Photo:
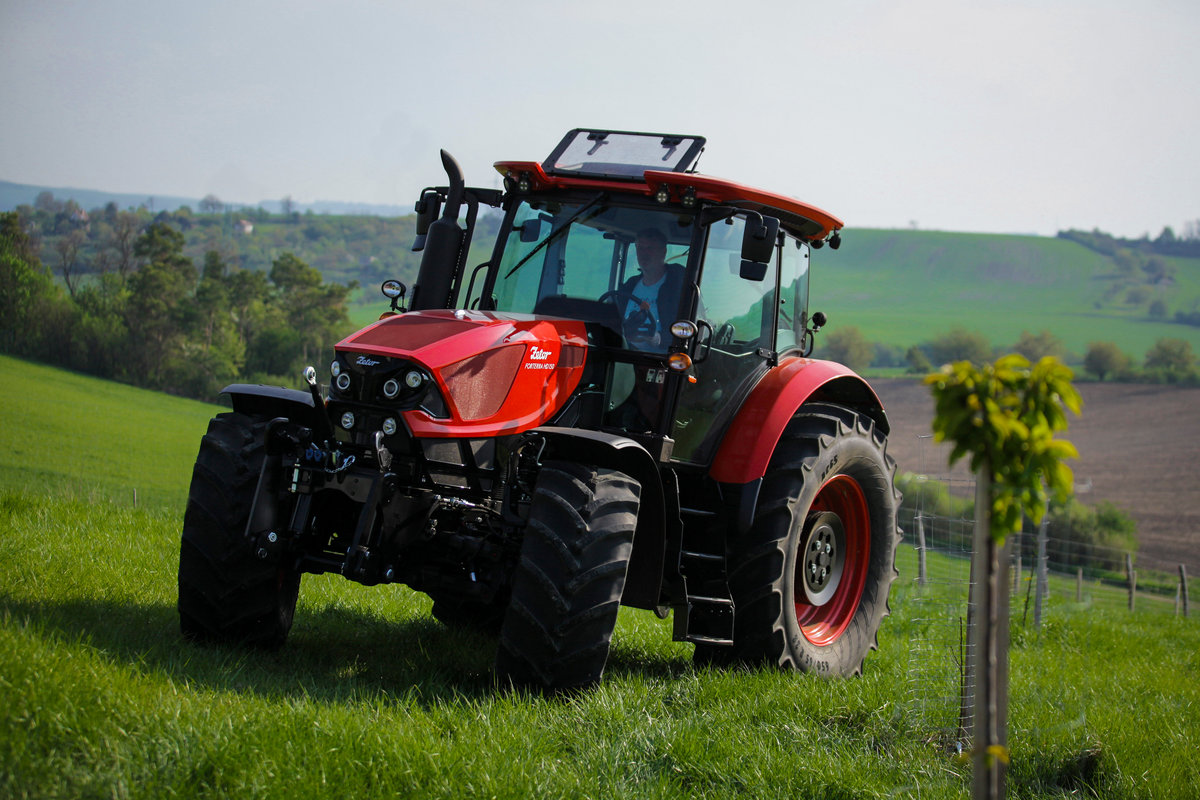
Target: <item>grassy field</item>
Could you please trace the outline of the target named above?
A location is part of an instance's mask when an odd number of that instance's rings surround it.
[[[623,610],[603,686],[574,699],[550,700],[497,692],[490,679],[491,640],[441,627],[428,615],[429,600],[401,587],[361,587],[334,576],[305,576],[292,637],[278,654],[200,647],[181,641],[175,607],[178,537],[190,465],[207,417],[219,409],[0,358],[0,376],[11,389],[0,423],[0,769],[0,797],[653,797],[949,798],[965,796],[968,778],[939,722],[914,705],[913,653],[934,626],[953,626],[954,613],[930,622],[928,591],[911,586],[913,553],[905,547],[891,616],[861,679],[830,681],[767,671],[695,671],[688,646],[670,642],[669,623],[642,612]],[[1010,797],[1192,798],[1200,789],[1197,743],[1200,739],[1200,623],[1159,613],[1134,614],[1058,603],[1040,630],[1014,629]]]

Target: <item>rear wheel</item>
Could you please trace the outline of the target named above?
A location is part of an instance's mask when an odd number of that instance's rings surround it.
[[[549,462],[542,466],[536,483],[520,559],[513,581],[511,601],[501,631],[495,671],[500,682],[543,691],[559,691],[585,687],[599,681],[605,666],[627,573],[640,497],[640,484],[624,473],[565,462]]]
[[[886,439],[868,418],[844,407],[828,404],[805,405],[789,425],[776,448],[761,487],[755,519],[747,535],[730,544],[729,583],[735,606],[735,635],[733,648],[722,653],[711,647],[697,649],[696,661],[734,660],[833,675],[859,674],[867,651],[876,648],[878,627],[888,612],[887,594],[897,574],[894,564],[898,535],[896,516],[899,497],[893,486],[895,463],[886,453]]]
[[[238,413],[216,415],[202,439],[193,474],[183,526],[178,583],[178,606],[182,633],[186,638],[198,641],[239,643],[271,648],[283,645],[292,624],[300,580],[299,572],[278,561],[259,559],[244,534],[265,455],[264,446],[266,420]]]

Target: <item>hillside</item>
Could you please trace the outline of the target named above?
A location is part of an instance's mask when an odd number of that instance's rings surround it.
[[[826,332],[849,325],[859,328],[867,339],[901,348],[925,342],[957,325],[982,333],[996,347],[1011,347],[1023,331],[1035,333],[1046,329],[1063,341],[1077,362],[1091,341],[1112,341],[1138,359],[1160,337],[1182,338],[1200,353],[1200,328],[1151,318],[1147,309],[1153,299],[1163,299],[1170,318],[1177,311],[1192,311],[1200,306],[1200,259],[1170,258],[1162,259],[1175,273],[1170,281],[1150,286],[1141,272],[1123,273],[1113,259],[1065,239],[1028,236],[858,229],[845,232],[840,250],[814,252],[811,283],[811,309],[824,311],[830,320]],[[1141,303],[1128,302],[1144,295]]]

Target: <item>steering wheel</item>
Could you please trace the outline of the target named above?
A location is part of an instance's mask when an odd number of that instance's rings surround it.
[[[606,291],[599,299],[599,303],[613,303],[622,322],[622,331],[626,338],[643,340],[653,337],[657,330],[653,315],[649,312],[640,308],[642,302],[630,291],[623,289]],[[631,303],[639,308],[627,316],[625,312]]]

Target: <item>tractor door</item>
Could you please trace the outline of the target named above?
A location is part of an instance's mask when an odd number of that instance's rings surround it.
[[[808,247],[789,235],[781,234],[782,247],[778,247],[761,280],[742,277],[742,245],[747,219],[739,215],[710,225],[704,249],[697,319],[702,329],[695,351],[695,383],[681,386],[672,433],[675,459],[695,463],[708,463],[727,426],[752,388],[776,361],[778,352],[796,347],[802,338],[807,290]],[[782,249],[782,302],[776,301],[780,294]]]

